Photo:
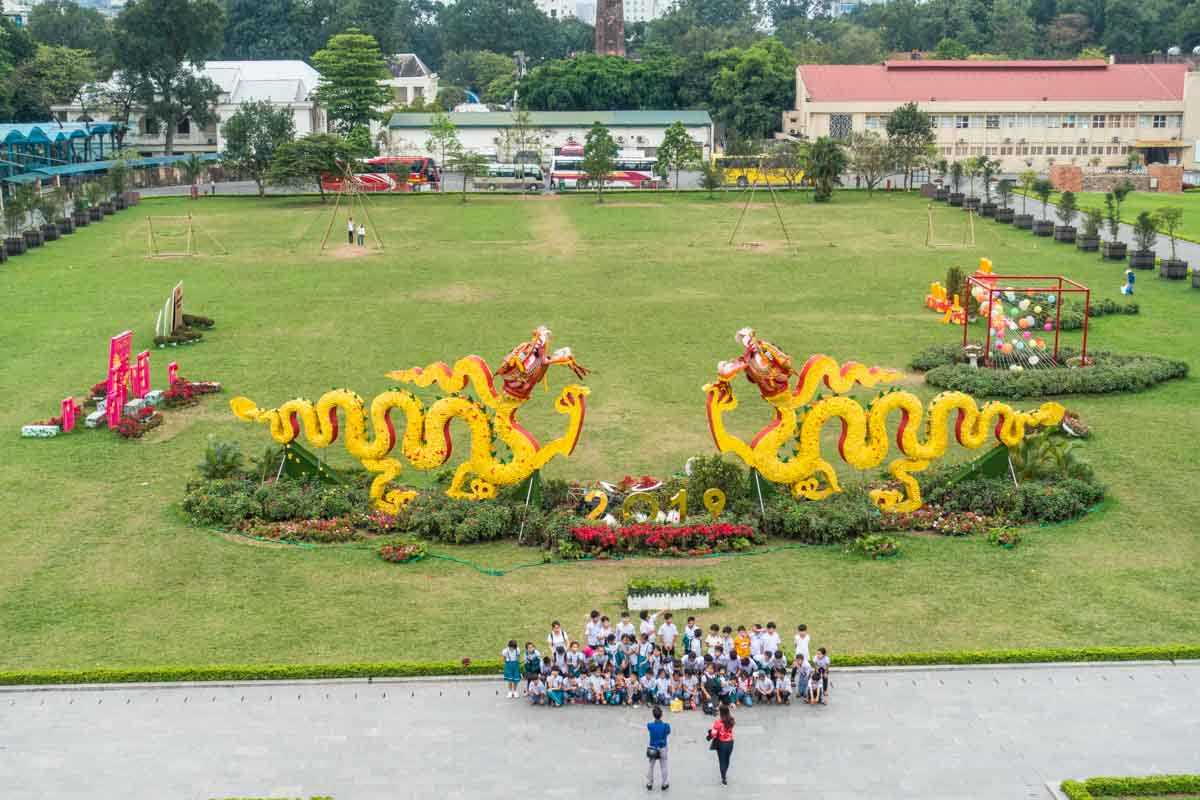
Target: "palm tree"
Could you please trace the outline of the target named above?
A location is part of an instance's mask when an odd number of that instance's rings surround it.
[[[840,182],[840,176],[847,167],[847,156],[839,143],[828,137],[821,137],[812,144],[806,158],[806,173],[814,183],[814,202],[826,202],[831,200],[834,186]]]
[[[197,154],[193,153],[187,159],[180,162],[179,167],[183,172],[189,186],[196,185],[204,169],[204,164]]]

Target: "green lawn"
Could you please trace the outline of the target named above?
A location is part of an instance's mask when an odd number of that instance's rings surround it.
[[[1121,220],[1133,225],[1141,212],[1146,211],[1153,213],[1164,207],[1181,207],[1184,212],[1181,226],[1177,232],[1178,237],[1200,242],[1200,191],[1193,190],[1180,194],[1172,194],[1153,192],[1131,192],[1126,198],[1121,207]],[[1104,211],[1104,193],[1094,192],[1076,193],[1077,205],[1083,208],[1094,208]],[[1020,208],[1020,196],[1014,199],[1015,207]],[[1051,202],[1057,202],[1058,194],[1051,195]]]
[[[970,269],[984,255],[1003,273],[1062,272],[1093,287],[1096,297],[1118,297],[1122,267],[990,221],[976,222],[977,247],[966,251],[925,249],[926,202],[910,196],[843,193],[830,206],[813,205],[806,193],[784,199],[793,248],[786,248],[769,204],[749,210],[741,239],[764,243],[750,251],[725,244],[740,209],[739,197],[629,195],[596,206],[590,199],[396,197],[374,200],[372,215],[387,240],[387,254],[349,259],[315,254],[329,211],[310,198],[154,200],[0,268],[1,384],[8,402],[0,411],[0,497],[8,517],[0,537],[0,668],[431,659],[496,656],[508,637],[542,639],[552,617],[577,634],[590,607],[617,610],[629,576],[711,575],[725,605],[702,621],[806,623],[835,653],[1007,647],[1160,644],[1200,641],[1200,493],[1196,493],[1197,379],[1172,382],[1143,394],[1069,400],[1097,433],[1085,450],[1114,496],[1108,508],[1072,525],[1029,530],[1020,549],[1006,552],[977,539],[907,538],[902,558],[870,563],[833,548],[801,548],[745,557],[661,564],[635,561],[552,565],[491,577],[451,562],[431,560],[409,567],[385,564],[368,549],[309,549],[255,546],[191,527],[178,508],[183,489],[210,436],[236,439],[253,453],[267,442],[266,430],[233,419],[227,398],[243,393],[265,407],[346,385],[367,398],[388,386],[385,371],[477,352],[493,363],[542,322],[593,371],[586,427],[574,457],[553,463],[549,475],[585,479],[677,471],[689,455],[711,452],[701,389],[718,362],[739,353],[732,333],[749,324],[802,360],[811,352],[901,367],[915,350],[957,335],[921,306],[927,286],[954,263]],[[169,357],[192,379],[220,379],[228,390],[134,443],[95,431],[46,441],[19,440],[19,426],[57,413],[60,398],[103,379],[108,336],[133,327],[136,350],[150,346],[155,311],[179,278],[185,281],[188,311],[213,316],[219,325],[199,346],[154,352],[154,383],[162,385]],[[1149,278],[1137,284],[1140,316],[1103,318],[1093,326],[1093,347],[1150,352],[1197,362],[1200,344],[1188,325],[1200,307],[1200,290]],[[181,260],[146,260],[145,216],[190,213],[233,254]],[[507,543],[441,550],[493,568],[534,561],[538,554]],[[540,390],[522,416],[533,430],[554,436],[562,421]],[[736,420],[743,435],[767,422],[766,409],[743,383]],[[956,236],[962,212],[935,208],[939,239]],[[562,371],[549,376],[554,391],[569,377]]]

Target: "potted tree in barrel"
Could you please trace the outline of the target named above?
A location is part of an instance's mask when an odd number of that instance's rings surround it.
[[[1083,211],[1083,232],[1076,236],[1076,245],[1079,250],[1087,252],[1093,252],[1099,249],[1100,236],[1099,232],[1104,220],[1102,212],[1094,207]]]
[[[964,172],[963,163],[956,160],[950,166],[950,177],[953,190],[949,193],[948,198],[949,205],[955,207],[959,207],[963,206],[965,196],[960,192],[960,188]]]
[[[1186,260],[1178,259],[1176,253],[1176,232],[1182,221],[1183,209],[1179,207],[1163,207],[1156,212],[1158,220],[1165,229],[1170,241],[1171,253],[1170,258],[1161,260],[1160,273],[1161,277],[1178,280],[1186,279],[1188,264]]]
[[[112,164],[108,171],[106,187],[111,194],[113,204],[116,210],[123,210],[128,207],[127,196],[127,191],[129,180],[129,168],[124,160],[118,160]]]
[[[86,208],[91,222],[98,222],[103,220],[104,214],[100,205],[105,195],[104,189],[98,181],[92,180],[84,184],[82,193],[86,200]]]
[[[84,190],[86,186],[80,185],[76,185],[70,197],[72,211],[71,216],[71,220],[74,227],[78,228],[87,226],[90,222],[89,203]]]
[[[60,186],[43,194],[41,200],[41,212],[46,221],[54,227],[56,235],[60,237],[73,233],[74,229],[72,222],[65,214],[66,197],[64,189]]]
[[[1155,215],[1147,211],[1143,211],[1138,216],[1133,228],[1134,238],[1138,248],[1129,254],[1130,265],[1136,269],[1153,269],[1156,264],[1156,255],[1153,249],[1157,239],[1157,221]]]
[[[1047,179],[1038,179],[1033,186],[1033,191],[1042,204],[1042,218],[1034,223],[1033,232],[1035,236],[1044,237],[1053,236],[1055,224],[1047,219],[1049,205],[1048,201],[1053,189],[1053,184]]]
[[[99,190],[98,205],[103,216],[110,216],[115,214],[116,208],[112,200],[111,179],[106,176],[96,179],[95,184]]]
[[[1026,170],[1019,175],[1019,180],[1023,191],[1022,196],[1022,213],[1014,215],[1013,222],[1014,226],[1020,229],[1028,230],[1032,228],[1034,219],[1027,211],[1027,202],[1029,195],[1033,193],[1033,187],[1037,180],[1037,173],[1032,170]]]
[[[947,175],[949,171],[949,165],[946,159],[940,159],[935,163],[935,168],[939,174],[939,180],[934,195],[935,201],[945,202],[949,200],[950,189],[945,183]]]
[[[1127,180],[1114,187],[1105,197],[1106,215],[1110,237],[1110,241],[1104,242],[1102,255],[1105,259],[1116,260],[1125,260],[1127,249],[1125,243],[1119,241],[1120,211],[1121,204],[1133,187],[1132,183]]]
[[[1078,214],[1078,209],[1074,193],[1068,190],[1062,193],[1058,205],[1057,215],[1062,225],[1054,227],[1054,239],[1059,242],[1072,243],[1076,238],[1076,230],[1072,223]]]
[[[37,189],[31,184],[22,184],[14,193],[14,198],[22,211],[22,228],[27,250],[41,246],[44,242],[41,230],[37,228],[34,222],[36,216],[39,197]]]
[[[980,206],[980,199],[974,195],[974,182],[981,172],[981,160],[986,160],[986,158],[973,157],[966,160],[964,167],[964,171],[968,179],[969,190],[967,195],[963,202],[963,209],[967,211],[978,211]]]
[[[997,223],[1006,224],[1011,224],[1014,217],[1014,210],[1009,206],[1013,185],[1013,180],[1006,178],[997,182],[997,192],[1000,205],[996,209],[994,213],[994,218]]]
[[[5,249],[8,256],[23,255],[27,249],[26,241],[22,234],[25,218],[25,210],[22,206],[22,197],[15,192],[4,205],[4,218],[7,235],[4,241]]]
[[[983,182],[984,201],[979,208],[979,212],[982,217],[994,217],[997,207],[991,200],[991,184],[1000,165],[999,161],[990,159],[985,156],[980,159],[980,171]]]

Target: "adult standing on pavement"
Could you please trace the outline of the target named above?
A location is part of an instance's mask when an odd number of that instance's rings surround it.
[[[653,789],[655,763],[659,764],[660,776],[660,785],[663,792],[669,788],[668,754],[668,738],[671,732],[671,725],[662,721],[662,708],[656,704],[652,709],[653,720],[647,724],[649,735],[649,742],[647,750],[648,768],[646,787],[648,791]]]
[[[727,786],[727,773],[730,763],[734,742],[733,731],[735,722],[728,704],[722,703],[719,710],[719,718],[714,722],[707,735],[711,749],[715,750],[717,754],[722,784]]]

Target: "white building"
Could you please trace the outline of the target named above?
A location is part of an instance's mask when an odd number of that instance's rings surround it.
[[[827,5],[828,14],[832,17],[838,17],[852,13],[861,7],[881,4],[885,4],[888,0],[828,0]]]
[[[392,91],[394,104],[398,106],[406,106],[417,102],[432,103],[438,92],[438,74],[432,71],[428,67],[415,53],[399,53],[387,59],[387,65],[392,77],[384,82]]]
[[[624,0],[624,21],[629,22],[647,22],[662,17],[674,7],[676,0]]]
[[[8,19],[17,27],[24,28],[28,26],[29,16],[33,6],[36,2],[16,0],[2,0],[0,3],[0,15]]]
[[[574,18],[576,15],[576,0],[535,0],[537,7],[552,19],[563,19]]]
[[[179,153],[215,153],[224,150],[223,124],[246,102],[266,101],[277,107],[290,108],[298,137],[326,130],[326,117],[313,97],[319,77],[315,69],[301,61],[208,61],[199,73],[209,78],[219,87],[221,92],[216,109],[217,122],[199,126],[186,119],[178,124],[174,141],[175,150]],[[166,149],[160,121],[146,117],[142,109],[135,109],[131,114],[124,144],[144,155],[160,154]],[[77,121],[84,113],[82,108],[77,104],[51,106],[54,114],[65,121]],[[109,121],[108,117],[88,109],[96,120]]]
[[[708,112],[689,110],[631,111],[529,112],[530,124],[529,134],[540,146],[523,145],[522,150],[538,149],[545,164],[556,150],[570,143],[583,145],[588,131],[596,121],[605,125],[621,149],[639,150],[652,157],[661,143],[667,127],[676,121],[682,122],[691,138],[701,147],[703,159],[711,158],[713,143],[713,124]],[[514,159],[512,134],[514,114],[510,112],[449,113],[463,148],[503,162]],[[429,138],[433,114],[397,113],[389,120],[387,150],[392,155],[428,155],[425,145]]]

